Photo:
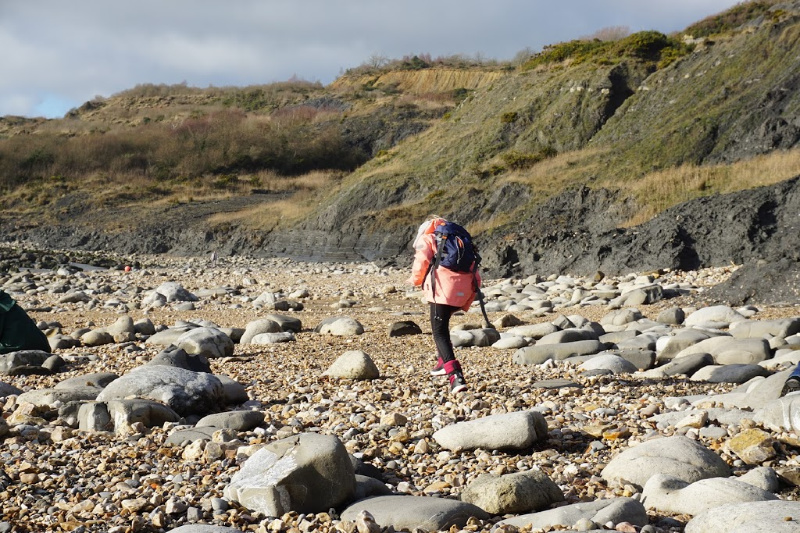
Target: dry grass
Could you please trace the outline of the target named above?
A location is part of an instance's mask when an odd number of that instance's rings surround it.
[[[226,225],[236,225],[255,230],[273,230],[301,219],[311,211],[313,204],[311,200],[313,194],[307,191],[300,191],[288,198],[254,206],[233,212],[218,213],[208,218],[209,224],[213,226]]]
[[[344,173],[331,171],[314,171],[300,176],[290,177],[281,176],[269,171],[265,171],[258,174],[252,182],[257,182],[265,189],[275,193],[286,193],[290,196],[265,204],[250,207],[234,212],[219,213],[209,218],[208,222],[212,225],[234,224],[257,230],[272,230],[297,221],[308,215],[317,204],[315,200],[318,192],[331,192],[337,188]]]
[[[576,183],[586,183],[601,170],[602,156],[608,151],[595,148],[588,148],[581,150],[567,152],[545,159],[526,169],[511,172],[499,183],[521,183],[529,186],[538,193],[548,196],[555,194]],[[501,161],[498,157],[497,161]]]
[[[638,180],[625,186],[635,198],[640,208],[623,226],[630,227],[646,222],[661,212],[670,207],[691,199],[721,193],[728,193],[776,183],[800,175],[800,148],[786,151],[778,151],[765,155],[728,165],[709,165],[705,166],[685,165],[649,174]]]
[[[345,173],[334,171],[314,171],[298,176],[289,177],[280,175],[273,171],[262,171],[255,175],[254,182],[263,188],[273,192],[304,191],[315,191],[339,182]]]

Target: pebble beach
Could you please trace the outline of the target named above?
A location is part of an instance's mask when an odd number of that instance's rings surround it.
[[[714,360],[682,373],[663,372],[666,339],[688,328],[684,322],[664,323],[665,311],[688,319],[706,307],[703,292],[728,277],[735,266],[692,272],[633,273],[620,277],[535,276],[525,279],[484,280],[490,319],[504,339],[520,337],[519,346],[506,348],[454,333],[469,390],[452,396],[445,378],[428,375],[436,360],[426,306],[419,292],[404,284],[409,270],[357,263],[325,264],[276,259],[223,258],[214,266],[205,258],[136,257],[137,269],[69,269],[0,273],[0,287],[13,296],[52,341],[59,336],[76,340],[53,350],[63,362],[53,371],[14,372],[0,377],[3,424],[0,428],[0,532],[55,531],[213,531],[202,526],[243,531],[395,531],[403,528],[381,521],[377,510],[360,521],[348,519],[348,510],[357,500],[333,508],[271,516],[231,498],[226,489],[249,458],[267,444],[306,433],[335,436],[367,475],[379,480],[389,494],[459,501],[482,474],[499,478],[525,472],[542,473],[564,497],[529,512],[552,510],[582,503],[621,499],[643,505],[647,518],[598,521],[587,515],[569,523],[514,523],[528,512],[492,512],[446,527],[445,531],[701,531],[698,509],[675,496],[679,491],[612,478],[607,467],[617,456],[656,441],[679,437],[708,450],[725,464],[727,479],[760,479],[752,484],[772,496],[728,496],[730,502],[787,502],[794,514],[779,510],[787,528],[800,526],[800,440],[793,419],[800,425],[800,404],[773,396],[756,405],[752,396],[759,383],[777,379],[797,362],[795,331],[758,337],[768,347],[763,359],[742,346],[711,354]],[[28,402],[23,394],[51,389],[67,379],[99,374],[125,375],[165,350],[138,331],[103,342],[88,342],[84,334],[114,325],[122,316],[151,323],[157,332],[187,324],[213,324],[237,339],[254,321],[277,313],[302,323],[287,342],[233,343],[232,353],[207,358],[213,373],[238,381],[248,398],[225,410],[259,412],[264,421],[246,430],[220,429],[205,439],[169,439],[194,425],[196,416],[151,426],[134,422],[124,431],[88,431],[66,414],[64,399]],[[447,447],[437,435],[440,430],[467,422],[532,410],[546,422],[546,432],[522,448]],[[586,366],[598,353],[557,356],[532,361],[530,347],[543,346],[519,327],[553,323],[556,330],[593,330],[606,353],[633,363],[634,367]],[[730,338],[733,322],[794,324],[800,317],[798,306],[763,307],[736,308],[732,319],[698,323],[695,329]],[[380,373],[371,379],[343,379],[326,372],[341,355],[353,351],[364,352]],[[602,335],[636,332],[639,343],[649,330],[653,341],[636,347],[637,357],[653,354],[649,365],[627,355],[633,349]],[[481,331],[483,319],[477,306],[454,317],[451,326],[460,331]],[[178,283],[194,300],[158,302],[152,292],[164,283]],[[326,333],[317,326],[346,316],[364,327],[361,333]],[[701,367],[734,369],[755,374],[723,380],[694,375]],[[660,297],[648,304],[619,300],[630,290],[657,286]],[[414,322],[422,333],[394,336],[389,333],[397,322]],[[766,410],[777,401],[788,415],[782,425]],[[736,438],[745,434],[759,440],[742,447]],[[701,512],[710,512],[722,503],[710,503]],[[699,491],[695,482],[681,489]]]

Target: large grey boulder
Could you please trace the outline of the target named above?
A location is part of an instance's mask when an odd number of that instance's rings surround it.
[[[564,501],[565,497],[559,487],[544,472],[531,470],[507,475],[481,474],[465,488],[461,495],[461,500],[475,505],[487,512],[495,515],[525,513],[546,509],[553,503]]]
[[[605,370],[615,374],[624,373],[634,373],[639,369],[636,365],[620,356],[612,353],[602,353],[592,356],[579,366],[579,369],[584,371],[601,370]]]
[[[368,354],[359,350],[351,350],[344,353],[335,360],[323,374],[324,375],[342,379],[367,380],[380,378],[380,372]]]
[[[448,530],[454,526],[461,528],[465,526],[470,517],[475,517],[479,519],[486,519],[490,516],[484,511],[476,506],[469,503],[442,498],[418,496],[379,496],[357,502],[348,507],[341,515],[342,520],[355,521],[361,511],[368,511],[374,518],[376,523],[383,527],[391,526],[396,530],[406,530],[411,531],[417,528],[427,531],[437,531]]]
[[[635,306],[651,304],[660,301],[663,297],[663,288],[657,284],[634,288],[623,293],[609,302],[609,307],[613,309],[628,306]]]
[[[705,353],[698,353],[688,355],[684,357],[673,359],[664,365],[653,370],[662,372],[664,376],[689,375],[693,375],[700,369],[714,363],[713,357],[709,354]]]
[[[603,470],[601,475],[607,482],[629,483],[642,488],[649,478],[659,473],[668,474],[687,482],[692,482],[711,477],[728,477],[731,469],[717,454],[693,440],[682,436],[674,436],[649,440],[625,450],[612,459]]]
[[[657,343],[657,357],[660,362],[673,360],[679,352],[704,340],[717,336],[723,336],[722,332],[712,332],[696,329],[688,328],[679,330],[675,335],[665,337]]]
[[[263,318],[271,320],[279,324],[279,325],[283,331],[297,333],[301,332],[302,328],[302,323],[299,318],[278,314],[266,314]]]
[[[146,344],[165,346],[174,345],[181,336],[192,329],[193,329],[197,326],[181,326],[179,327],[167,328],[152,335],[146,340]]]
[[[684,349],[675,356],[676,359],[698,353],[710,353],[717,364],[756,364],[771,357],[771,350],[767,341],[763,339],[738,339],[728,336],[719,336],[704,340]]]
[[[723,305],[717,305],[699,309],[688,315],[685,320],[684,325],[688,327],[717,328],[728,328],[732,323],[746,320],[746,317],[730,307]]]
[[[516,335],[501,334],[501,338],[491,345],[493,348],[502,350],[517,349],[525,347],[528,345],[528,341],[524,337]]]
[[[496,329],[490,328],[478,328],[480,329],[458,330],[454,330],[450,332],[451,341],[454,347],[471,347],[469,346],[483,347],[490,346],[500,339],[500,334]]]
[[[778,500],[772,501],[737,503],[719,506],[697,515],[686,524],[685,533],[717,533],[721,532],[730,533],[795,533],[800,530],[800,502]]]
[[[148,336],[156,334],[155,326],[152,321],[148,318],[142,318],[134,322],[134,329],[135,333]]]
[[[683,309],[679,307],[674,307],[661,311],[657,317],[656,321],[660,323],[671,325],[680,325],[684,322],[685,318],[685,313]]]
[[[116,342],[113,335],[104,329],[100,328],[100,329],[91,330],[80,336],[80,341],[84,346],[95,347],[114,343]]]
[[[227,428],[239,431],[249,431],[261,425],[264,421],[265,417],[264,413],[259,411],[248,410],[246,411],[234,411],[211,414],[204,417],[198,421],[195,427],[205,427],[210,426],[220,428]]]
[[[254,336],[250,339],[249,344],[256,345],[265,345],[292,342],[296,340],[294,333],[290,331],[280,331],[282,332],[270,333],[261,333]]]
[[[168,406],[181,416],[202,415],[222,410],[225,405],[225,392],[222,384],[218,378],[208,373],[191,371],[182,368],[159,365],[146,365],[134,369],[111,383],[97,396],[97,401],[104,401],[133,398],[152,399]]]
[[[0,382],[0,399],[12,395],[18,395],[23,393],[22,390],[10,384],[4,382]]]
[[[612,325],[616,326],[625,325],[629,323],[634,322],[642,318],[643,316],[639,310],[635,308],[627,308],[625,309],[619,309],[611,312],[603,316],[600,320],[600,325]]]
[[[547,424],[542,414],[534,411],[521,411],[512,413],[491,415],[479,419],[461,422],[444,427],[433,434],[434,440],[441,446],[453,451],[481,448],[492,450],[523,450],[529,448],[537,441],[547,437]]]
[[[253,338],[257,335],[265,333],[277,333],[283,331],[279,323],[273,320],[266,318],[255,320],[250,322],[246,325],[244,333],[240,340],[240,344],[250,344]]]
[[[278,298],[274,292],[270,291],[265,291],[260,294],[252,303],[253,307],[257,309],[265,308],[266,309],[274,309]]]
[[[776,337],[785,338],[800,332],[800,318],[790,318],[788,319],[766,320],[761,321],[757,320],[751,320],[735,322],[731,325],[729,330],[733,337],[738,338],[755,338]]]
[[[60,389],[71,389],[81,387],[93,387],[101,389],[119,377],[116,373],[101,372],[99,373],[94,373],[77,376],[63,380],[56,384],[53,388]]]
[[[87,402],[80,406],[78,414],[79,429],[87,431],[112,431],[119,435],[128,435],[138,432],[134,424],[140,424],[146,427],[162,426],[166,422],[177,422],[180,418],[178,414],[168,407],[156,401],[139,399],[124,399],[105,402]]]
[[[334,317],[323,320],[315,329],[315,332],[322,334],[328,334],[336,336],[351,336],[360,335],[364,333],[363,325],[355,319],[351,317]]]
[[[724,365],[718,365],[706,366],[698,370],[691,377],[691,381],[704,381],[712,383],[731,383],[740,384],[748,381],[755,377],[769,375],[769,372],[761,366],[753,364],[728,364]]]
[[[2,354],[0,354],[0,374],[11,374],[21,368],[40,367],[51,354],[40,350],[23,350]]]
[[[198,372],[211,373],[211,369],[210,364],[207,359],[203,354],[196,354],[190,355],[185,350],[174,345],[170,345],[159,353],[146,364],[154,366],[158,365],[175,367]]]
[[[721,477],[704,479],[691,483],[686,482],[668,474],[657,474],[649,478],[642,491],[642,500],[646,508],[665,513],[696,515],[713,508],[730,503],[775,500],[776,496],[770,492],[734,478],[725,478]]]
[[[207,358],[212,358],[229,357],[233,355],[234,349],[234,344],[230,337],[220,330],[212,327],[197,327],[186,332],[175,341],[175,345],[192,355],[201,355]]]
[[[781,391],[786,379],[791,372],[791,369],[775,373],[765,378],[755,378],[750,382],[744,384],[733,392],[737,392],[742,389],[746,389],[746,394],[742,402],[736,407],[748,407],[755,410],[765,407],[770,403],[780,398]]]
[[[563,526],[571,527],[581,520],[587,520],[598,524],[627,522],[637,526],[644,526],[650,522],[645,508],[641,503],[630,498],[613,498],[569,505],[553,509],[502,520],[498,525],[509,525],[522,528],[530,525],[532,530]]]
[[[192,443],[198,441],[208,441],[212,440],[214,435],[220,429],[214,426],[203,426],[201,427],[194,427],[187,429],[180,429],[172,432],[169,436],[166,441],[167,444],[184,446],[188,443]]]
[[[794,393],[777,399],[771,402],[767,403],[761,408],[755,411],[753,418],[757,423],[761,424],[774,431],[792,431],[800,434],[800,394]]]
[[[355,501],[359,501],[369,497],[391,495],[395,493],[383,482],[375,478],[356,473],[356,490],[353,498]]]
[[[569,342],[561,344],[550,344],[530,346],[518,349],[512,356],[512,361],[517,364],[525,365],[540,364],[548,360],[562,360],[572,356],[589,355],[598,353],[604,349],[604,345],[597,340],[584,340],[582,341]]]
[[[136,333],[136,331],[133,319],[128,314],[120,317],[111,325],[104,329],[113,336],[118,342],[128,340],[133,340]]]
[[[230,377],[222,374],[215,375],[215,377],[222,383],[226,405],[236,405],[244,403],[250,399],[245,388],[242,384]]]
[[[84,386],[85,387],[61,388],[53,388],[35,389],[22,393],[18,398],[18,403],[29,403],[38,406],[50,406],[67,403],[75,401],[81,401],[94,400],[98,394],[102,389],[96,387]]]
[[[355,474],[348,453],[339,439],[335,436],[306,433],[273,442],[253,454],[233,477],[223,493],[227,499],[236,501],[248,508],[269,516],[280,516],[287,512],[310,513],[327,512],[330,508],[339,506],[351,499],[355,492]]]
[[[510,328],[507,333],[533,339],[539,339],[547,335],[555,332],[560,329],[549,321],[544,323],[534,324],[518,326]]]
[[[167,302],[173,302],[177,301],[181,302],[188,301],[198,301],[198,298],[193,294],[184,288],[180,283],[174,282],[164,282],[153,291],[164,296]]]
[[[535,345],[546,345],[570,343],[579,341],[596,340],[598,339],[598,334],[594,331],[590,329],[572,328],[568,328],[546,335],[537,341]]]

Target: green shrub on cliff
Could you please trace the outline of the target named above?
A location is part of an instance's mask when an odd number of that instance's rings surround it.
[[[691,47],[675,39],[657,31],[641,31],[616,41],[584,40],[575,40],[546,47],[542,52],[538,54],[522,65],[522,70],[530,70],[539,66],[555,64],[567,61],[576,64],[587,62],[591,62],[602,65],[616,63],[626,58],[632,58],[647,62],[655,63],[660,68],[691,51]]]

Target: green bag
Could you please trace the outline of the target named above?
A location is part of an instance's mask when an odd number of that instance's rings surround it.
[[[40,350],[50,353],[51,351],[47,338],[22,308],[4,291],[0,290],[0,354],[24,350]]]

